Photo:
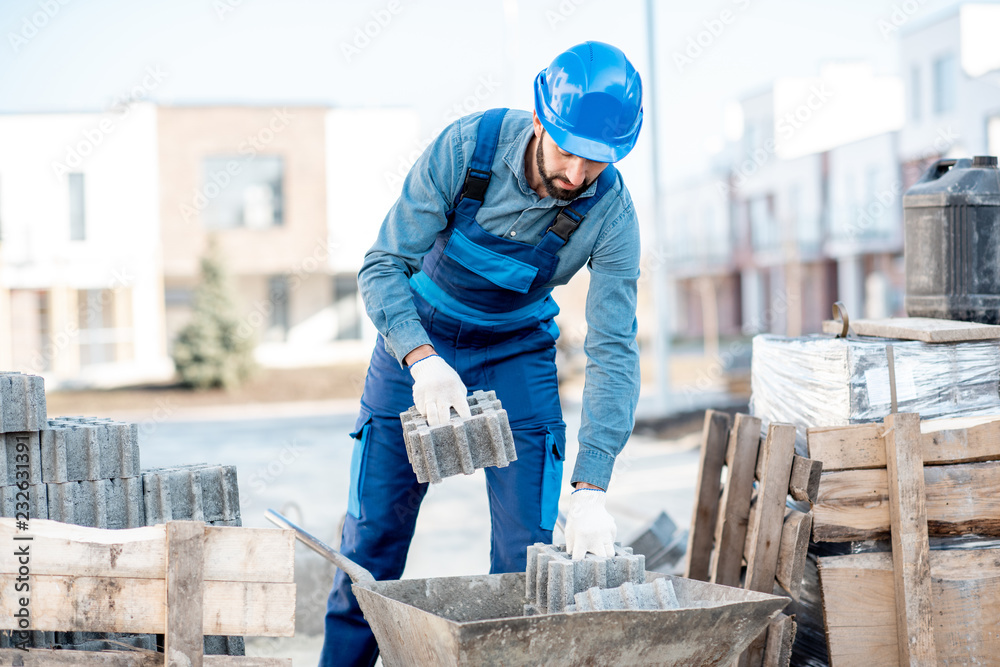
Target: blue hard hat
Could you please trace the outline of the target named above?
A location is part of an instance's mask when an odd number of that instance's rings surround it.
[[[615,162],[626,156],[634,147],[642,122],[642,87],[639,74],[620,49],[602,42],[589,41],[570,48],[555,58],[548,68],[539,73],[535,81],[535,111],[543,126],[559,147],[568,152],[598,162]]]

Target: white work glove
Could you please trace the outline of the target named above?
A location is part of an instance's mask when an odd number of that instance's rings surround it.
[[[434,427],[447,423],[450,418],[450,408],[454,407],[460,417],[471,418],[471,413],[467,400],[467,389],[458,374],[439,355],[433,354],[410,365],[410,372],[414,380],[413,387],[414,404],[418,411],[426,417],[429,426]]]
[[[614,557],[614,542],[617,532],[615,521],[605,508],[606,492],[596,489],[582,488],[574,491],[570,496],[566,520],[565,532],[567,552],[571,554],[573,560],[582,560],[588,552],[603,557]]]

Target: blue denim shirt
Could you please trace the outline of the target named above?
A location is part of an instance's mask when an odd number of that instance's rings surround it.
[[[584,346],[587,357],[581,426],[579,433],[580,449],[571,482],[586,482],[607,489],[615,460],[631,433],[640,384],[637,343],[636,299],[640,252],[639,228],[630,196],[620,176],[610,191],[593,207],[583,223],[558,253],[559,263],[549,286],[563,285],[586,264],[591,274],[586,304],[587,333]],[[447,224],[446,215],[461,187],[473,152],[481,112],[456,120],[431,143],[407,174],[400,196],[385,218],[376,241],[365,257],[358,282],[369,316],[386,341],[387,349],[400,361],[413,349],[430,341],[421,324],[411,296],[409,277],[420,270],[422,259]],[[533,133],[531,113],[512,110],[506,114],[492,168],[493,176],[476,220],[487,232],[537,245],[553,219],[553,208],[570,203],[550,197],[541,198],[529,185],[525,172],[525,154]],[[582,196],[591,196],[597,186],[593,183]]]

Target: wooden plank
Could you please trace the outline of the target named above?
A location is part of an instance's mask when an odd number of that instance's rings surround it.
[[[933,667],[937,662],[933,630],[931,618],[932,612],[927,515],[924,496],[923,464],[920,449],[920,417],[914,413],[889,414],[884,421],[887,465],[897,631],[900,664],[918,667]]]
[[[757,489],[754,489],[751,494],[747,523],[748,529],[746,532],[743,551],[743,561],[744,567],[748,559],[752,548],[751,543],[753,539],[753,532],[748,528],[755,525],[756,520],[757,502],[758,496]]]
[[[18,649],[0,649],[0,665],[21,665],[27,667],[164,667],[164,654],[144,650],[94,652],[41,649],[30,649],[26,651]],[[272,658],[204,655],[204,667],[292,667],[292,658]]]
[[[796,455],[793,460],[788,492],[795,500],[805,502],[815,502],[818,491],[820,476],[824,465],[819,461]],[[755,472],[755,477],[760,480],[763,474],[761,466],[761,459],[759,455]]]
[[[850,320],[850,327],[857,335],[921,341],[931,343],[991,340],[1000,338],[1000,326],[932,318],[909,317],[895,318]],[[829,334],[839,334],[842,330],[843,323],[827,319],[823,324],[823,332]]]
[[[203,667],[203,651],[204,639],[202,629],[204,586],[203,574],[204,560],[204,523],[192,521],[171,521],[166,524],[167,561],[166,566],[166,598],[165,662],[168,667]]]
[[[899,664],[898,655],[892,558],[889,552],[818,558],[824,614],[831,665],[875,665],[893,667]],[[930,562],[933,608],[933,625],[938,664],[946,666],[995,664],[1000,651],[1000,634],[995,630],[1000,615],[1000,549],[930,551]]]
[[[103,651],[99,652],[38,649],[23,650],[19,649],[0,649],[0,665],[21,665],[28,667],[163,667],[164,663],[163,654],[150,651]]]
[[[31,575],[62,575],[164,579],[166,564],[166,533],[164,524],[134,529],[112,530],[76,526],[53,521],[36,519],[31,521],[32,550]],[[217,527],[205,526],[205,580],[210,581],[238,581],[276,583],[292,583],[294,579],[294,531],[269,528]],[[9,543],[17,533],[13,518],[0,518],[0,542]],[[16,572],[14,559],[0,559],[0,573]]]
[[[784,516],[795,441],[795,427],[787,424],[771,424],[760,454],[763,471],[758,490],[757,510],[754,524],[749,528],[753,536],[747,558],[746,590],[769,593],[773,590]]]
[[[787,510],[783,523],[776,575],[776,579],[781,586],[795,601],[799,601],[801,594],[802,579],[804,574],[812,525],[812,513],[804,513],[794,510]]]
[[[923,471],[929,534],[933,536],[959,535],[973,533],[988,536],[1000,536],[1000,462],[988,462],[924,467]],[[822,472],[818,502],[813,507],[813,541],[852,541],[889,538],[889,491],[886,469]]]
[[[764,667],[786,667],[790,665],[792,649],[797,628],[794,615],[779,614],[768,624],[766,646],[763,661]]]
[[[31,602],[32,629],[43,630],[154,633],[163,633],[166,626],[166,588],[164,580],[44,575],[31,576],[33,596]],[[203,624],[203,633],[213,635],[294,636],[295,583],[227,582],[207,582],[205,586]],[[17,627],[12,614],[17,611],[14,574],[2,574],[0,578],[0,629],[13,629]]]
[[[1000,460],[1000,415],[926,420],[920,423],[922,460],[925,465],[937,465],[994,460]],[[884,448],[881,437],[882,424],[862,424],[855,425],[807,429],[807,441],[810,457],[822,461],[824,471],[875,468],[886,466]]]
[[[205,526],[205,581],[232,581],[274,583],[294,583],[295,531],[282,529],[211,526]]]
[[[1000,417],[992,415],[987,417],[928,420],[921,422],[921,450],[925,465],[934,465],[995,460],[1000,460]]]
[[[847,469],[884,467],[885,463],[884,445],[881,438],[882,424],[861,424],[827,427],[811,427],[807,429],[807,448],[810,459],[821,461],[824,472]]]
[[[769,427],[767,437],[760,449],[759,459],[761,468],[754,521],[749,528],[751,536],[746,556],[747,566],[744,588],[753,591],[771,593],[774,587],[781,536],[796,436],[795,426],[771,423]],[[766,645],[766,635],[762,635],[752,642],[739,661],[740,667],[756,667],[761,664]]]
[[[726,413],[707,409],[703,428],[698,477],[696,478],[695,499],[689,536],[686,559],[685,578],[708,581],[712,546],[715,532],[720,497],[722,468],[725,463],[726,449],[731,422],[730,416]]]
[[[819,487],[821,473],[824,465],[820,461],[795,455],[793,459],[792,469],[789,484],[789,494],[797,501],[813,503],[816,501]]]
[[[746,534],[750,500],[759,448],[761,420],[744,414],[737,414],[730,435],[727,450],[727,477],[720,503],[711,568],[711,582],[731,586],[739,586]]]

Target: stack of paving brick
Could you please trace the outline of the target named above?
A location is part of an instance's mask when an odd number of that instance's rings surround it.
[[[528,547],[526,577],[526,597],[528,602],[524,607],[525,615],[560,613],[568,611],[625,608],[619,605],[631,603],[637,605],[650,601],[655,605],[659,602],[654,591],[650,596],[645,589],[636,594],[631,586],[645,587],[645,556],[633,554],[630,548],[615,544],[615,556],[608,558],[589,554],[581,560],[573,560],[564,545],[536,544]],[[626,590],[619,590],[604,597],[603,590],[618,589],[625,584],[632,585]],[[640,607],[636,606],[627,608],[662,608],[658,606]]]
[[[43,378],[19,373],[0,373],[0,442],[4,446],[0,462],[0,516],[14,517],[25,492],[15,485],[20,481],[28,481],[28,519],[49,519],[82,526],[117,529],[154,525],[171,520],[198,520],[210,525],[241,526],[236,467],[204,464],[140,470],[137,424],[93,417],[64,417],[47,419]],[[59,647],[80,650],[110,650],[129,646],[157,650],[156,636],[81,632],[33,632],[32,646],[39,648]],[[243,637],[205,636],[205,654],[244,655]],[[0,633],[0,648],[10,647],[9,633]]]
[[[140,469],[137,425],[105,419],[81,417],[62,417],[48,420],[47,427],[40,431],[40,452],[42,480],[46,487],[49,519],[82,526],[116,529],[140,527],[144,525],[142,509],[142,481]]]
[[[180,466],[151,469],[142,471],[142,495],[140,505],[144,512],[145,525],[154,525],[173,520],[187,520],[204,521],[207,525],[224,526],[241,526],[236,466],[201,464]],[[245,646],[243,636],[204,636],[204,651],[206,655],[245,655]]]
[[[574,595],[574,604],[566,606],[566,611],[650,610],[661,610],[676,609],[680,607],[673,584],[668,579],[660,578],[646,584],[636,584],[626,582],[615,588],[605,589],[594,587]]]
[[[507,415],[493,391],[477,391],[467,398],[471,414],[470,418],[453,417],[445,424],[433,428],[428,425],[425,417],[414,407],[400,415],[404,433],[408,458],[420,483],[439,483],[443,478],[461,473],[468,475],[481,468],[490,467],[506,467],[517,458],[514,442]]]
[[[26,503],[28,519],[48,518],[46,486],[42,481],[39,433],[46,425],[46,402],[42,377],[10,372],[0,372],[0,442],[4,449],[0,462],[0,515],[7,517],[24,518],[25,504],[18,507],[18,503]],[[54,643],[54,632],[32,632],[32,646],[49,647]],[[11,644],[9,632],[0,632],[0,648],[9,648]],[[28,484],[27,490],[16,485],[26,480]]]

